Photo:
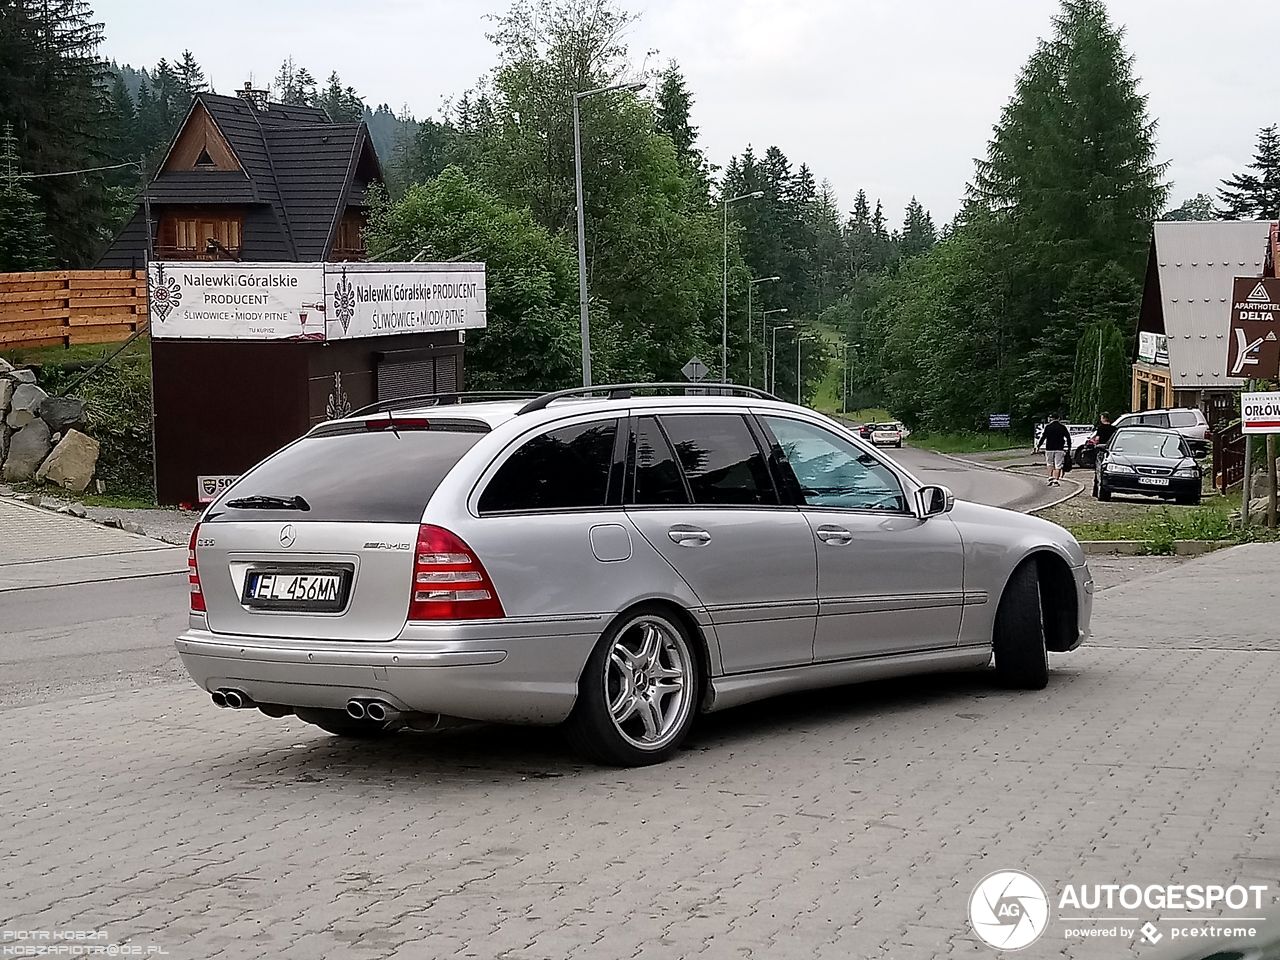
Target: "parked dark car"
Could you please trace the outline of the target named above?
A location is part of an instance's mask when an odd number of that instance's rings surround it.
[[[1095,472],[1093,494],[1100,501],[1109,501],[1114,493],[1154,496],[1184,504],[1198,504],[1201,498],[1202,484],[1202,471],[1192,454],[1185,437],[1173,430],[1144,427],[1128,427],[1117,430],[1108,446],[1102,449]]]

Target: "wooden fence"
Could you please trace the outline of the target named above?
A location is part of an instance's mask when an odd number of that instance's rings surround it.
[[[0,349],[102,343],[124,340],[147,321],[146,271],[114,270],[65,270],[12,273],[0,273]]]

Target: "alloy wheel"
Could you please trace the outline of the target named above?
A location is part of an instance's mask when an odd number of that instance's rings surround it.
[[[692,707],[695,663],[688,644],[681,633],[660,617],[642,616],[631,622],[618,633],[605,663],[604,679],[606,707],[617,731],[631,745],[644,750],[660,750],[679,733]]]

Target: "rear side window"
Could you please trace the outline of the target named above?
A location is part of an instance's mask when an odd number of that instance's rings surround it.
[[[1159,414],[1145,414],[1140,417],[1138,421],[1141,425],[1164,428],[1168,428],[1170,424],[1168,414],[1161,413]]]
[[[654,417],[643,417],[638,421],[636,431],[635,468],[635,487],[634,502],[639,505],[687,504],[689,499],[675,455]]]
[[[696,504],[719,505],[772,505],[778,502],[765,459],[743,417],[739,415],[710,414],[664,416],[659,419],[674,448]]]
[[[343,432],[301,438],[243,476],[222,496],[208,520],[225,520],[419,522],[429,499],[451,468],[484,436],[484,432],[401,429],[398,438],[391,430]],[[229,504],[249,497],[302,498],[309,510],[289,509],[236,508]]]
[[[579,424],[554,430],[528,440],[503,463],[482,493],[478,506],[481,513],[604,507],[609,501],[609,485],[617,425],[615,419],[610,421]]]
[[[1193,427],[1204,423],[1203,417],[1199,413],[1199,411],[1179,411],[1168,414],[1171,426],[1180,428]]]

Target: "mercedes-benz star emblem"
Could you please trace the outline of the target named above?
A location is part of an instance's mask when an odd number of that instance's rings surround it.
[[[286,548],[291,547],[295,541],[295,530],[293,524],[287,524],[281,528],[279,539],[280,544]]]

